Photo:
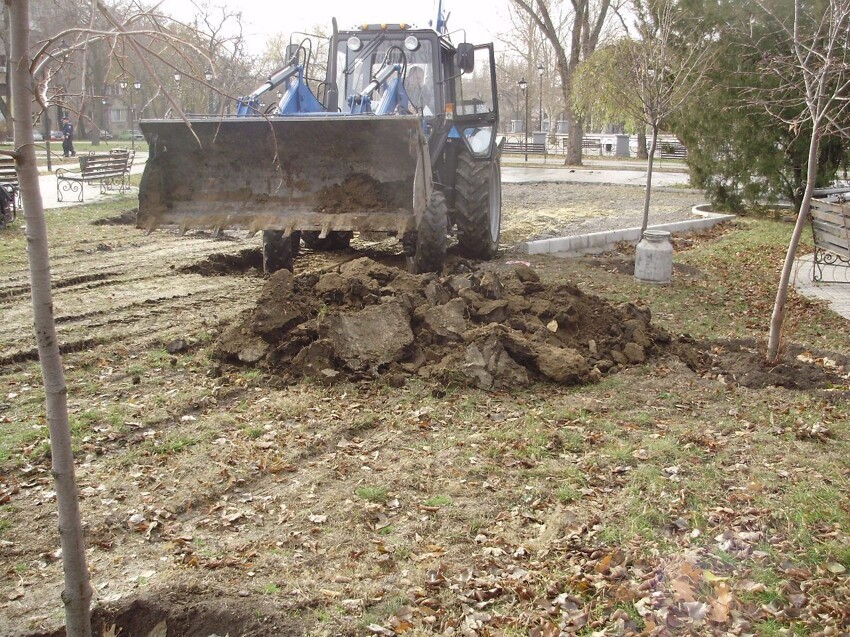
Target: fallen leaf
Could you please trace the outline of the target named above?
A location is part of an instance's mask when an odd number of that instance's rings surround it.
[[[689,579],[685,577],[677,577],[671,581],[670,585],[674,592],[674,596],[677,601],[692,602],[696,600],[693,588]]]

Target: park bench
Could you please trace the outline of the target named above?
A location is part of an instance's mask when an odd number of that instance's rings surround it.
[[[13,216],[16,216],[18,208],[20,207],[20,196],[18,176],[16,171],[15,160],[11,157],[0,157],[0,187],[4,188],[10,196],[13,207]]]
[[[675,159],[682,160],[686,159],[688,155],[687,148],[682,144],[671,144],[662,142],[660,145],[660,157],[663,159]]]
[[[845,190],[837,192],[822,191],[815,194],[824,197],[812,199],[810,211],[810,219],[815,247],[813,259],[812,280],[816,282],[828,282],[841,283],[850,282],[846,276],[842,279],[824,279],[824,267],[829,266],[850,268],[850,201],[850,191]]]
[[[57,201],[63,201],[63,192],[78,193],[78,202],[83,202],[83,184],[99,184],[102,193],[115,189],[122,193],[126,192],[129,188],[129,176],[135,154],[135,150],[115,149],[105,153],[92,152],[79,158],[80,168],[77,172],[60,168],[56,170],[57,182]]]
[[[506,153],[517,153],[521,154],[525,153],[539,155],[547,155],[546,143],[534,143],[512,142],[506,142],[502,144],[502,151]]]
[[[602,150],[602,145],[601,140],[597,138],[582,137],[582,150],[583,154],[585,151],[594,150],[601,154]]]

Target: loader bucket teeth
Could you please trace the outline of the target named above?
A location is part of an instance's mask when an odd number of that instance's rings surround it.
[[[416,229],[416,218],[414,188],[423,181],[415,178],[426,144],[417,118],[392,116],[345,116],[324,114],[317,116],[259,118],[191,119],[191,130],[180,120],[145,120],[139,124],[152,150],[140,185],[138,227],[173,225],[183,228],[245,228],[254,232],[260,230],[359,230],[392,231]]]

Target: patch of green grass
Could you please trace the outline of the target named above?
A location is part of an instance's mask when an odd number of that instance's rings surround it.
[[[582,496],[582,494],[580,490],[574,486],[569,484],[565,484],[558,487],[556,491],[556,497],[558,501],[564,504],[568,504],[580,500]]]
[[[142,376],[146,373],[147,369],[144,365],[134,363],[128,366],[125,371],[128,376]]]
[[[755,633],[759,637],[787,637],[790,635],[797,635],[801,636],[809,634],[809,629],[796,623],[789,625],[782,624],[772,619],[759,622],[754,625]]]
[[[355,494],[359,497],[367,501],[377,503],[384,503],[387,501],[388,493],[386,488],[381,486],[361,486],[355,489]]]
[[[280,586],[272,582],[264,584],[261,588],[262,594],[267,595],[275,595],[280,594],[281,590]]]
[[[263,435],[264,431],[263,427],[253,426],[248,426],[243,428],[243,432],[247,439],[253,440],[258,438]]]
[[[2,535],[12,527],[11,521],[5,518],[0,518],[0,535]]]
[[[423,503],[427,506],[436,507],[444,507],[452,505],[452,498],[448,496],[442,495],[437,495],[429,498]]]
[[[374,428],[380,423],[380,416],[372,411],[368,411],[364,413],[359,414],[354,418],[349,429],[354,434]]]
[[[196,444],[198,440],[190,436],[169,432],[164,438],[148,440],[145,444],[148,451],[157,455],[171,455],[180,453]]]
[[[32,419],[19,422],[4,424],[0,429],[0,464],[10,460],[17,465],[21,460],[21,450],[32,445],[37,441],[48,437],[47,427],[34,426]],[[37,447],[28,455],[32,457],[39,457],[44,450]]]
[[[409,598],[405,595],[398,594],[386,597],[375,605],[371,607],[363,614],[358,623],[362,633],[372,632],[367,630],[367,627],[372,624],[380,624],[388,618],[394,615],[404,606],[409,604]]]
[[[580,453],[585,451],[586,444],[584,435],[578,431],[567,429],[562,429],[558,432],[560,439],[562,450],[569,453]]]

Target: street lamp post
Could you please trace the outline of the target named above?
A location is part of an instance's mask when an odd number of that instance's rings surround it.
[[[543,129],[543,118],[542,107],[543,85],[543,79],[544,67],[540,64],[537,69],[539,80],[539,129],[542,133]]]
[[[518,85],[525,97],[525,110],[524,135],[524,139],[525,161],[528,162],[528,91],[527,93],[528,83],[523,77],[518,83]]]
[[[213,96],[212,89],[209,85],[207,88],[208,94],[208,114],[212,115],[214,111],[213,102]],[[210,84],[213,79],[213,74],[212,70],[208,69],[205,71],[204,78],[208,85]]]
[[[134,142],[135,140],[135,123],[137,120],[137,116],[135,112],[133,93],[134,92],[138,93],[141,88],[141,83],[138,79],[134,81],[133,86],[134,91],[131,91],[131,122],[132,138],[131,143],[134,150],[135,148]]]
[[[177,71],[173,72],[173,77],[176,86],[175,91],[175,99],[182,110],[182,104],[180,104],[180,92],[181,84],[180,84],[182,77],[181,73]]]
[[[141,83],[138,79],[133,82],[131,90],[126,78],[119,81],[119,87],[125,94],[129,91],[130,99],[129,119],[131,146],[134,151],[135,149],[135,128],[134,130],[135,120],[134,91],[139,91],[141,88]]]

